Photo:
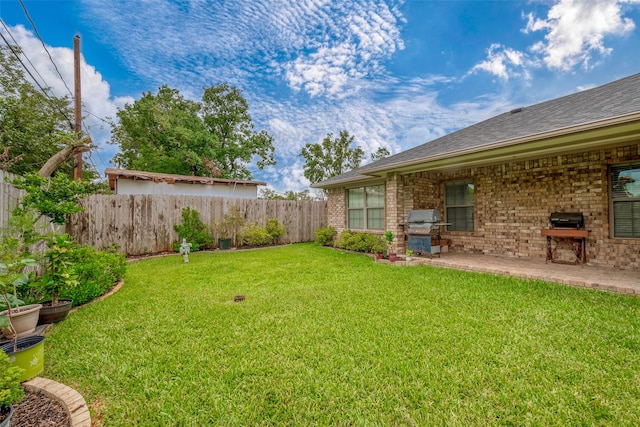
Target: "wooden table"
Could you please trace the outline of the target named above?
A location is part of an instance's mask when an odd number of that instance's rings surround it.
[[[566,228],[550,228],[548,229],[541,229],[541,235],[547,237],[547,248],[546,261],[550,261],[555,263],[576,264],[586,264],[586,239],[588,236],[589,230]],[[554,259],[555,249],[552,244],[555,240],[556,246],[565,242],[565,246],[569,246],[577,258],[574,262]]]

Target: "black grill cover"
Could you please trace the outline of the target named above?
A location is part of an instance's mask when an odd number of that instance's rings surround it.
[[[552,227],[559,228],[584,228],[584,218],[582,212],[571,212],[565,213],[555,212],[550,215],[550,223]]]

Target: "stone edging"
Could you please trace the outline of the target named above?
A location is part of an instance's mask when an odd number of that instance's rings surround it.
[[[91,427],[91,421],[89,409],[83,397],[75,390],[63,384],[45,378],[37,377],[22,384],[29,391],[42,393],[51,398],[60,402],[70,416],[70,427]]]

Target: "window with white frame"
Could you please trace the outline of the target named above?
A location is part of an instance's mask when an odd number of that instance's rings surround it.
[[[447,229],[451,231],[474,231],[474,183],[469,180],[464,182],[445,183],[445,216],[446,222],[452,225]]]
[[[347,191],[347,226],[351,229],[361,229],[382,230],[385,228],[384,217],[384,185],[369,186],[349,189]]]
[[[613,165],[610,168],[610,185],[611,219],[612,224],[613,237],[622,238],[640,238],[640,162]]]

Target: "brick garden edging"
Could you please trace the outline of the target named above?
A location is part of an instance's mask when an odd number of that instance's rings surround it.
[[[45,378],[37,377],[22,384],[27,391],[42,393],[48,397],[57,401],[62,405],[69,415],[71,427],[91,427],[91,421],[89,409],[83,397],[78,392],[66,385]]]

